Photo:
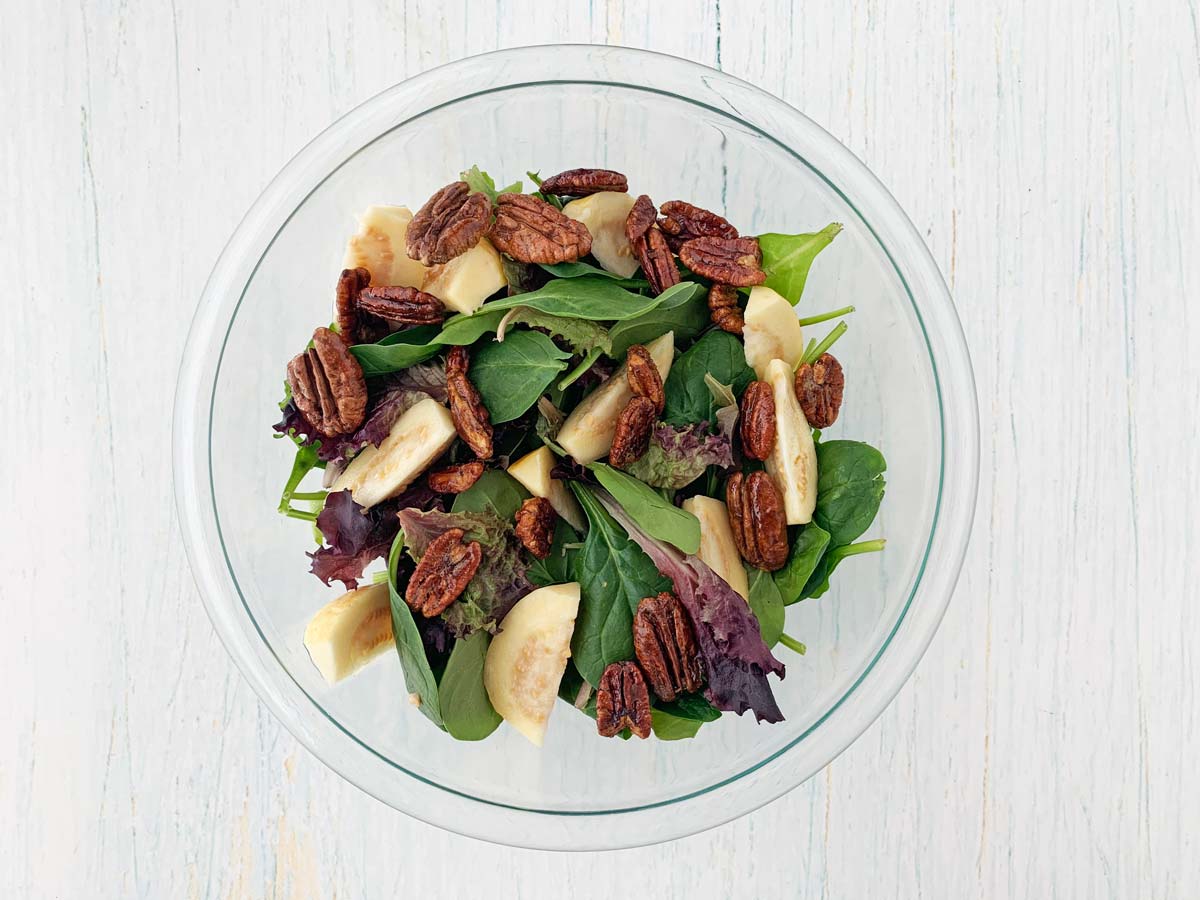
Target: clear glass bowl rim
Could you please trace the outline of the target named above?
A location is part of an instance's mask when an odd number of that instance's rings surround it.
[[[914,670],[944,615],[963,560],[974,515],[978,477],[978,409],[970,359],[962,329],[940,272],[912,223],[886,189],[855,156],[802,113],[752,85],[702,65],[651,51],[586,44],[524,47],[478,55],[441,66],[386,89],[337,120],[297,154],[259,196],[226,244],[204,289],[188,335],[177,387],[173,436],[176,504],[192,573],[217,633],[243,674],[281,722],[325,764],[369,794],[410,815],[452,831],[502,843],[546,849],[590,849],[640,845],[691,834],[743,815],[799,785],[829,763],[876,719]],[[211,423],[211,391],[219,370],[224,322],[229,328],[246,285],[288,218],[335,168],[347,161],[346,146],[361,147],[439,106],[465,98],[448,87],[474,78],[491,86],[478,94],[556,83],[609,85],[670,95],[684,102],[702,104],[773,140],[826,182],[861,218],[891,261],[906,290],[925,335],[942,413],[942,474],[934,520],[920,574],[892,632],[854,685],[819,721],[780,750],[750,768],[688,795],[629,809],[574,812],[508,807],[431,782],[386,759],[344,729],[293,681],[263,640],[224,556],[213,552],[220,541],[209,465],[207,424]],[[743,117],[728,103],[722,108],[699,102],[694,95],[723,86],[751,95],[802,137],[803,156]],[[353,766],[354,746],[411,777],[402,786],[371,780],[369,771]],[[649,82],[637,84],[604,78],[613,69],[654,73],[657,82],[704,87],[686,94]],[[793,769],[794,750],[819,735],[825,738]]]

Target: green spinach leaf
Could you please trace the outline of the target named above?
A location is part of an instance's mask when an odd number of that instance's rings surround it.
[[[887,463],[879,451],[866,443],[843,440],[816,443],[818,470],[817,501],[813,520],[830,535],[830,545],[835,547],[850,544],[865,532],[875,518],[885,491],[884,473]]]
[[[694,555],[699,551],[701,532],[699,520],[692,514],[670,503],[654,490],[640,481],[604,463],[592,463],[587,466],[603,486],[632,519],[650,536],[674,546],[685,554]]]
[[[543,560],[535,559],[527,571],[527,576],[532,583],[540,587],[555,584],[564,584],[573,580],[573,559],[579,548],[566,546],[576,542],[578,538],[573,529],[565,520],[559,517],[556,522],[549,556]]]
[[[818,565],[828,546],[830,539],[830,534],[813,521],[802,527],[790,551],[788,560],[784,567],[774,574],[774,579],[785,605],[790,605],[802,599],[804,588]]]
[[[830,578],[833,572],[844,559],[857,555],[883,551],[886,542],[883,538],[830,548],[821,558],[817,566],[805,586],[800,599],[815,598],[822,596],[830,588]]]
[[[491,637],[487,632],[479,631],[468,637],[456,641],[440,681],[438,695],[444,726],[451,736],[459,740],[470,741],[482,740],[496,730],[503,718],[492,707],[483,680],[483,668]]]
[[[455,497],[451,509],[452,513],[473,512],[490,512],[503,522],[510,522],[515,514],[529,494],[521,484],[505,472],[497,470],[487,470],[474,485]]]
[[[471,366],[471,378],[489,412],[493,424],[507,422],[517,418],[530,408],[564,369],[571,354],[558,348],[549,337],[540,332],[520,331],[507,336],[505,341],[487,343],[475,351]]]
[[[604,509],[588,488],[574,481],[571,485],[590,524],[583,546],[574,559],[574,574],[581,587],[581,602],[572,640],[572,659],[580,674],[592,685],[598,684],[605,667],[610,663],[633,658],[632,621],[637,605],[643,598],[672,589],[671,582],[658,571],[653,562]]]
[[[704,723],[718,720],[722,714],[700,695],[686,694],[669,703],[659,702],[652,710],[652,731],[661,740],[676,740],[692,738]]]
[[[460,180],[466,182],[471,191],[484,193],[493,204],[500,193],[521,193],[523,188],[522,182],[518,180],[509,186],[497,189],[494,181],[491,176],[476,165],[469,170],[460,173]]]
[[[800,234],[782,234],[772,233],[760,235],[758,239],[763,255],[763,269],[767,276],[765,284],[784,297],[794,306],[799,302],[811,266],[815,258],[842,230],[842,224],[834,223],[816,233]]]
[[[746,569],[749,582],[749,604],[758,621],[763,641],[770,647],[774,647],[783,631],[785,622],[785,603],[780,591],[770,573],[747,565]]]
[[[609,355],[616,359],[623,358],[629,347],[636,343],[644,344],[670,331],[675,331],[674,341],[676,346],[692,339],[709,325],[710,317],[706,299],[708,293],[697,283],[692,290],[681,290],[655,309],[640,316],[621,322],[610,331],[611,346]]]
[[[440,330],[437,326],[420,326],[392,333],[377,343],[353,345],[350,349],[362,368],[365,377],[372,377],[403,370],[431,358],[443,349],[443,345],[435,340]]]
[[[746,364],[743,345],[737,338],[723,331],[713,330],[704,335],[674,363],[665,383],[666,402],[662,420],[672,425],[682,425],[704,421],[715,424],[718,406],[705,378],[708,374],[722,385],[729,385],[735,395],[740,395],[754,378],[754,371]]]
[[[635,318],[671,301],[680,293],[693,290],[696,286],[689,282],[681,282],[656,297],[647,297],[632,293],[611,280],[595,276],[586,276],[572,279],[561,278],[554,280],[538,290],[492,301],[483,305],[482,310],[490,312],[494,310],[525,306],[553,315],[600,321],[612,320],[617,321]]]
[[[555,264],[540,264],[541,268],[557,278],[576,278],[586,276],[595,276],[607,278],[626,288],[635,289],[649,288],[649,283],[643,278],[625,278],[601,268],[582,261],[574,261]]]
[[[417,695],[419,699],[418,709],[435,725],[445,730],[440,707],[438,684],[426,655],[422,637],[407,603],[397,588],[396,579],[398,557],[404,545],[404,535],[402,531],[397,534],[388,557],[388,581],[393,633],[408,693]]]
[[[458,314],[447,320],[435,339],[439,344],[467,346],[473,343],[485,334],[495,331],[505,313],[503,310],[486,311],[481,309],[470,315]]]

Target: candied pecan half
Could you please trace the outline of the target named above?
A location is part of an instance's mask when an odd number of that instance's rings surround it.
[[[441,188],[423,205],[408,225],[406,236],[407,255],[427,266],[445,263],[474,247],[488,230],[491,214],[491,204],[483,193],[471,193],[466,182],[456,181]]]
[[[464,492],[476,483],[486,470],[483,461],[476,460],[469,462],[450,466],[430,473],[427,477],[427,483],[430,489],[436,493],[451,494],[458,494]]]
[[[625,192],[629,189],[626,175],[612,170],[588,168],[577,168],[565,171],[544,180],[539,187],[540,193],[568,196],[583,196],[606,191]]]
[[[453,347],[447,356],[446,369],[447,386],[450,410],[457,433],[479,459],[489,459],[493,454],[493,429],[488,411],[482,401],[479,393],[468,377],[469,355],[464,346]]]
[[[758,471],[746,476],[739,472],[730,477],[726,486],[726,499],[728,515],[736,546],[742,557],[753,566],[769,571],[779,570],[786,563],[789,551],[786,520],[778,491],[767,472]]]
[[[672,286],[679,283],[681,279],[677,264],[661,230],[657,225],[652,225],[632,245],[653,294],[657,296]]]
[[[612,446],[609,452],[609,463],[616,468],[625,468],[643,456],[649,448],[653,425],[657,415],[654,402],[648,398],[634,396],[617,418]]]
[[[439,298],[412,287],[400,286],[372,286],[362,290],[358,297],[358,307],[361,312],[384,320],[389,323],[411,326],[429,324],[440,324],[445,318],[446,308]]]
[[[598,733],[606,737],[614,737],[626,728],[641,739],[647,738],[651,730],[651,709],[648,690],[641,671],[636,663],[629,661],[610,663],[604,671],[597,689],[596,706]]]
[[[353,432],[364,421],[367,399],[366,383],[360,365],[341,336],[327,328],[319,327],[313,333],[312,346],[288,362],[287,379],[296,406],[307,421],[323,434],[333,436]]]
[[[556,514],[548,499],[540,497],[531,497],[525,501],[515,515],[515,531],[523,546],[537,559],[544,559],[549,557],[556,519]]]
[[[370,271],[363,267],[342,270],[337,283],[335,309],[339,332],[348,344],[362,343],[369,336],[360,321],[358,309],[358,299],[361,291],[370,284]]]
[[[738,293],[736,288],[731,285],[715,283],[711,287],[708,294],[708,304],[710,311],[710,317],[714,325],[731,334],[739,335],[743,334],[744,324],[743,313],[738,304]]]
[[[496,200],[496,217],[491,229],[491,240],[497,248],[520,262],[546,264],[574,261],[590,252],[592,239],[586,226],[569,218],[550,204],[534,196],[522,194],[501,194]]]
[[[460,528],[451,528],[434,539],[429,545],[409,580],[404,599],[412,609],[429,618],[439,615],[460,596],[477,571],[482,558],[481,545],[476,541],[464,542],[465,532]]]
[[[845,380],[842,367],[836,358],[828,353],[824,353],[813,363],[800,365],[795,376],[795,391],[808,424],[814,428],[827,428],[836,421],[843,398]]]
[[[661,414],[665,405],[665,395],[663,381],[656,365],[650,353],[643,345],[635,344],[630,346],[627,352],[627,380],[634,396],[647,398],[653,402],[656,415]]]
[[[739,422],[739,430],[743,452],[747,457],[758,460],[766,460],[773,449],[776,437],[776,412],[772,385],[762,381],[754,381],[747,387],[741,399]]]
[[[627,217],[625,225],[625,234],[631,245],[635,244],[637,240],[643,236],[651,226],[655,224],[657,213],[653,203],[648,195],[643,194],[637,198]]]
[[[691,693],[700,689],[704,679],[703,665],[690,621],[679,600],[672,593],[664,592],[654,597],[647,597],[640,601],[634,620],[633,631],[635,654],[654,693],[661,699],[668,702],[674,700],[679,693]]]
[[[658,221],[672,249],[677,252],[686,241],[699,237],[737,238],[739,234],[737,229],[722,216],[684,201],[675,200],[664,203],[661,208],[662,218]]]
[[[679,259],[692,271],[714,281],[739,287],[745,287],[763,283],[767,277],[761,268],[761,249],[756,238],[734,238],[702,237],[687,241],[679,249]]]

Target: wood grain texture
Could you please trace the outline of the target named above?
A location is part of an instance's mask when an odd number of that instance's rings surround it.
[[[4,285],[0,364],[10,475],[0,483],[5,630],[0,649],[0,679],[7,697],[0,736],[0,890],[7,897],[240,897],[541,896],[606,897],[632,871],[648,897],[1185,897],[1200,877],[1200,785],[1196,639],[1200,637],[1196,412],[1200,407],[1200,15],[1195,0],[1048,3],[708,2],[408,0],[390,3],[43,2],[6,15],[0,34],[0,271]],[[974,538],[955,601],[918,673],[865,735],[817,778],[755,814],[701,836],[613,857],[512,851],[444,834],[385,808],[326,770],[277,725],[236,673],[212,631],[189,576],[172,510],[169,417],[178,358],[195,301],[218,250],[250,202],[293,152],[336,117],[397,80],[470,53],[549,40],[618,43],[676,53],[749,79],[801,108],[858,154],[893,191],[929,243],[955,294],[975,361],[984,426],[981,491]]]

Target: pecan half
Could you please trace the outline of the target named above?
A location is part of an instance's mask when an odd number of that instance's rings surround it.
[[[544,559],[549,557],[556,519],[556,514],[548,499],[540,497],[531,497],[525,501],[515,515],[515,532],[524,547],[537,559]]]
[[[739,430],[743,452],[747,457],[758,460],[766,460],[774,447],[776,436],[776,412],[772,386],[766,382],[754,381],[747,387],[741,399],[739,421]]]
[[[737,229],[723,217],[708,210],[683,201],[667,201],[662,205],[659,223],[672,249],[677,252],[686,241],[699,237],[737,238],[739,234]]]
[[[651,226],[655,224],[657,211],[648,195],[643,194],[637,198],[627,217],[625,225],[625,234],[631,245],[644,235]]]
[[[358,299],[361,292],[370,284],[370,271],[362,267],[342,270],[336,288],[335,314],[339,332],[348,344],[362,343],[367,339],[378,339],[371,335],[366,334],[358,314]]]
[[[726,486],[726,499],[728,515],[736,546],[742,557],[753,566],[769,571],[779,570],[786,563],[789,551],[786,520],[781,499],[777,489],[766,472],[758,471],[746,476],[739,472],[730,477]]]
[[[827,428],[835,422],[840,411],[844,390],[844,372],[838,360],[829,353],[824,353],[814,363],[801,365],[795,375],[795,391],[808,424],[814,428]]]
[[[441,299],[412,287],[400,286],[373,286],[362,290],[358,297],[358,307],[361,312],[381,319],[389,323],[410,326],[429,324],[440,324],[445,319],[446,309]]]
[[[430,489],[436,493],[451,494],[458,494],[464,492],[476,483],[486,470],[483,461],[476,460],[469,462],[450,466],[430,473],[427,477],[427,483]]]
[[[665,405],[665,395],[663,381],[656,365],[650,353],[643,345],[635,344],[629,347],[626,360],[627,368],[626,377],[634,397],[643,397],[653,402],[656,415],[661,414]]]
[[[656,296],[662,293],[670,287],[680,282],[681,278],[675,259],[660,228],[656,225],[651,225],[632,245],[650,287],[652,294]]]
[[[597,689],[596,706],[597,729],[600,735],[613,738],[627,727],[641,739],[647,738],[651,730],[651,710],[648,690],[641,671],[636,663],[629,661],[610,663],[604,671]]]
[[[583,196],[605,191],[625,192],[629,189],[626,176],[613,170],[586,168],[577,168],[565,171],[544,180],[539,187],[540,193],[569,196]]]
[[[469,355],[464,346],[453,347],[447,356],[446,372],[449,406],[457,434],[480,459],[489,459],[493,454],[493,429],[488,411],[482,401],[479,393],[468,377]]]
[[[634,620],[633,631],[635,654],[654,693],[661,699],[668,702],[674,700],[679,693],[691,693],[700,689],[704,679],[704,669],[690,621],[679,600],[672,593],[664,592],[654,597],[647,597],[640,601]]]
[[[654,402],[648,398],[634,396],[618,417],[615,428],[613,442],[609,452],[609,463],[616,468],[626,468],[646,453],[649,448],[653,425],[657,415]]]
[[[687,241],[680,247],[679,254],[681,262],[694,272],[714,281],[739,287],[751,286],[763,283],[767,277],[761,268],[761,249],[756,238],[734,238],[702,237]]]
[[[731,334],[739,335],[743,334],[744,324],[743,313],[738,304],[738,293],[736,288],[731,285],[717,283],[712,285],[709,291],[707,300],[710,311],[710,317],[714,325]]]
[[[550,204],[534,196],[522,194],[501,194],[496,200],[496,217],[490,232],[491,240],[497,248],[520,262],[546,264],[574,261],[590,252],[592,239],[586,226],[569,218]]]
[[[488,230],[491,213],[491,204],[483,193],[471,193],[466,182],[456,181],[440,189],[423,205],[408,225],[406,236],[407,255],[427,266],[445,263],[474,247]]]
[[[366,382],[360,365],[341,336],[327,328],[319,327],[313,333],[312,346],[288,362],[287,379],[296,406],[307,421],[323,434],[333,436],[352,432],[363,422],[367,400]]]
[[[452,528],[433,539],[409,580],[404,599],[412,609],[428,618],[439,615],[460,596],[477,571],[482,558],[481,545],[476,541],[464,542],[465,532],[460,528]]]

